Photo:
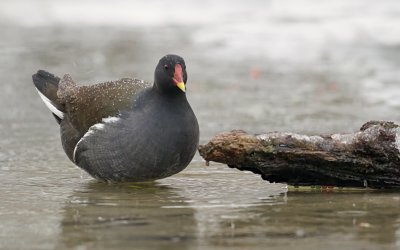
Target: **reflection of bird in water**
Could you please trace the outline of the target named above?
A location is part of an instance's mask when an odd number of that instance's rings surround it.
[[[174,188],[152,182],[144,183],[107,184],[96,182],[91,182],[75,191],[63,210],[63,218],[61,224],[61,234],[58,248],[75,248],[81,246],[90,247],[94,249],[111,249],[125,247],[130,249],[140,248],[140,246],[160,246],[174,242],[176,249],[185,249],[188,239],[195,238],[196,224],[193,216],[194,210],[187,206],[182,206],[184,198],[179,196]],[[168,209],[162,207],[175,206],[179,204],[181,208]]]
[[[167,246],[171,249],[183,249],[195,246],[215,246],[220,242],[231,241],[233,236],[238,236],[238,241],[243,236],[252,238],[252,228],[260,228],[260,223],[264,220],[256,216],[270,206],[270,202],[282,201],[282,192],[287,191],[280,185],[272,185],[267,183],[253,174],[246,174],[232,169],[220,168],[212,166],[208,167],[206,173],[199,165],[178,175],[151,183],[135,183],[109,184],[94,182],[87,183],[81,188],[76,189],[65,206],[61,226],[60,247],[81,247],[119,248],[126,246],[149,248]],[[238,185],[236,180],[240,177],[242,185]]]

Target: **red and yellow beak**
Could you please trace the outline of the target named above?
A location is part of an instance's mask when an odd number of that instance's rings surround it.
[[[175,70],[173,80],[176,86],[184,92],[186,92],[185,83],[184,85],[183,78],[183,73],[182,66],[180,64],[176,64],[175,66]]]

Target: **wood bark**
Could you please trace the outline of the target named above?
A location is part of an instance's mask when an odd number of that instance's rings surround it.
[[[247,170],[261,175],[263,179],[272,182],[285,183],[296,186],[325,186],[348,187],[395,188],[400,188],[400,127],[393,122],[377,121],[370,121],[363,125],[359,132],[345,134],[317,135],[311,136],[285,132],[273,132],[257,135],[249,134],[241,130],[235,130],[218,134],[208,143],[199,147],[200,155],[207,161],[212,161],[224,163],[231,167],[241,170]]]

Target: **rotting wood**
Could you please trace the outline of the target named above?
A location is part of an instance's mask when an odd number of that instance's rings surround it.
[[[252,135],[240,130],[235,130],[218,134],[208,143],[199,147],[200,155],[207,161],[219,162],[240,170],[247,170],[261,175],[263,179],[272,182],[285,183],[296,186],[316,186],[359,187],[384,188],[400,188],[400,127],[393,122],[379,121],[370,121],[363,125],[358,133],[312,136],[283,132],[274,132],[258,135]]]

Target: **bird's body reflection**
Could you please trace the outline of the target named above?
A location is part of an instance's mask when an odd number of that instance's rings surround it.
[[[237,226],[242,227],[241,221],[247,221],[253,219],[253,212],[247,213],[247,208],[260,206],[274,202],[283,202],[282,194],[286,190],[280,185],[272,185],[251,174],[244,175],[254,186],[241,186],[230,180],[243,173],[236,171],[219,167],[208,167],[207,171],[214,170],[213,178],[205,178],[204,174],[209,175],[202,166],[178,175],[155,182],[139,183],[109,184],[91,181],[76,189],[70,197],[63,211],[62,227],[59,243],[63,247],[87,247],[104,248],[138,246],[163,246],[163,249],[184,249],[200,245],[213,245],[216,239],[235,236],[235,230]],[[278,196],[278,201],[273,196]],[[255,193],[254,188],[259,189]]]
[[[105,248],[110,248],[125,245],[125,247],[151,244],[160,245],[167,243],[175,242],[180,249],[184,249],[186,239],[193,237],[196,230],[196,224],[193,216],[194,212],[189,206],[176,209],[163,209],[162,206],[173,206],[178,203],[182,205],[182,199],[174,189],[154,182],[144,183],[108,184],[93,181],[75,191],[65,209],[62,224],[62,236],[61,245],[70,248],[81,246],[87,246]]]

